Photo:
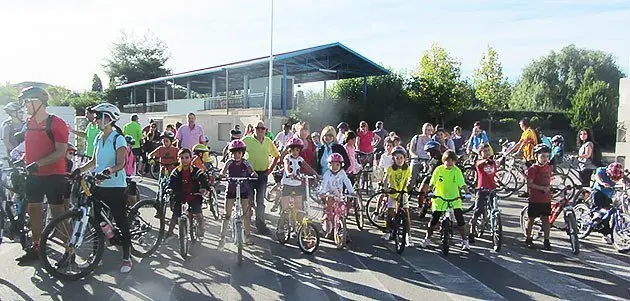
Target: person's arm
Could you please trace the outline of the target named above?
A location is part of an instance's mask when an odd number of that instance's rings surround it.
[[[380,142],[381,141],[381,137],[375,134],[373,134],[374,138],[373,139],[372,146],[373,148],[377,146]]]
[[[344,159],[344,164],[343,169],[346,170],[350,168],[350,163],[351,165],[350,159],[345,149],[346,148],[341,145],[337,144],[332,146],[337,146],[337,149]]]
[[[612,186],[610,185],[604,181],[600,172],[596,172],[596,176],[595,178],[598,183],[602,186],[608,188],[609,188]]]
[[[585,148],[585,153],[579,156],[584,159],[588,159],[591,158],[593,149],[593,144],[591,141]]]
[[[224,167],[221,172],[221,175],[227,175],[227,173],[231,164],[232,164],[232,160],[229,160],[225,163]]]
[[[160,146],[158,147],[154,150],[148,154],[148,158],[151,159],[155,157],[156,157],[156,153],[162,149],[162,146]]]
[[[280,155],[278,150],[275,145],[272,144],[274,143],[270,143],[268,147],[269,147],[268,152],[273,158],[272,162],[271,163],[266,172],[266,176],[267,175],[271,174],[276,166],[279,162],[280,158]]]
[[[124,143],[120,143],[123,141],[119,141],[118,145],[120,145],[116,151],[116,165],[109,167],[110,169],[110,173],[114,173],[122,170],[125,168],[126,156],[126,148]],[[122,136],[120,136],[123,140]]]
[[[418,157],[418,153],[417,155],[416,150],[418,136],[416,134],[411,140],[408,148],[410,152],[412,158],[413,157]]]
[[[343,181],[344,185],[348,191],[349,194],[354,194],[354,190],[351,182],[348,176],[344,173],[343,177]]]
[[[68,144],[68,136],[69,130],[67,124],[61,120],[58,120],[57,126],[56,130],[55,128],[51,129],[53,133],[53,137],[55,141],[55,151],[47,156],[35,161],[35,164],[40,167],[49,165],[55,163],[59,160],[65,156],[67,150]],[[55,127],[55,119],[50,127]]]
[[[325,194],[329,184],[330,178],[329,173],[325,173],[322,180],[318,194],[321,196]]]
[[[199,144],[203,144],[205,142],[204,139],[204,131],[202,127],[198,125],[197,125],[200,129],[200,134],[198,138],[198,142]]]
[[[534,183],[534,180],[538,174],[530,167],[527,172],[527,184],[528,188],[544,191],[545,193],[549,191],[550,187],[551,186],[547,186],[539,185]]]
[[[84,139],[87,138],[87,133],[85,131],[81,131],[73,129],[68,130],[73,133],[79,137],[84,138]]]
[[[319,175],[318,174],[309,164],[304,161],[303,160],[300,164],[300,167],[305,169],[306,170],[308,174],[315,176]]]

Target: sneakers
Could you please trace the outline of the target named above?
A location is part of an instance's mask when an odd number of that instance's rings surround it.
[[[387,241],[391,239],[391,233],[387,232],[383,234],[381,238],[384,240],[388,240]]]
[[[543,244],[543,248],[541,249],[545,250],[550,251],[552,250],[550,243],[550,241],[549,240],[545,240]]]
[[[26,250],[26,253],[22,256],[15,260],[19,263],[28,263],[39,260],[39,254],[38,256],[39,251],[38,248],[33,247],[35,248],[30,248]]]
[[[475,242],[475,235],[472,233],[471,232],[468,236],[468,240],[471,244]]]
[[[530,236],[530,238],[526,238],[525,243],[526,247],[531,249],[535,248],[535,246],[533,242],[533,240]]]
[[[462,250],[465,251],[470,251],[470,249],[469,240],[465,239],[467,240],[463,240],[462,245]]]
[[[429,238],[425,238],[422,242],[421,244],[422,248],[426,248],[428,247],[430,243],[430,239]]]
[[[133,265],[131,260],[129,259],[125,260],[123,260],[122,263],[120,270],[121,273],[129,273],[132,269],[132,265]]]
[[[412,238],[410,234],[407,234],[406,237],[406,247],[413,247],[414,245]]]
[[[609,245],[613,243],[613,242],[610,236],[606,235],[605,234],[602,238],[602,241],[607,244],[609,244]]]

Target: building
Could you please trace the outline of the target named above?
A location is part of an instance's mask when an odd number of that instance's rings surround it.
[[[618,124],[617,137],[615,151],[618,156],[630,157],[630,78],[621,78],[619,88]]]

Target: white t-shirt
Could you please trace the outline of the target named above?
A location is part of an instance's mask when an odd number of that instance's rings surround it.
[[[391,154],[387,155],[388,154],[383,154],[380,159],[379,163],[379,167],[383,168],[385,170],[391,166],[393,165],[393,157]]]
[[[284,148],[287,144],[289,139],[294,135],[291,131],[287,134],[286,135],[284,131],[281,131],[281,132],[277,134],[273,142],[277,145],[279,149],[284,149]]]
[[[350,180],[347,175],[343,169],[335,174],[330,170],[327,170],[324,174],[319,193],[322,194],[328,193],[337,196],[343,195],[344,185],[350,194],[354,193],[354,191]]]
[[[305,160],[300,156],[294,158],[290,155],[286,155],[285,160],[289,160],[289,164],[288,171],[285,167],[283,174],[283,177],[281,181],[282,185],[295,186],[301,186],[303,181],[299,180],[289,176],[299,176],[301,172],[300,171],[300,166]]]
[[[345,133],[343,133],[340,131],[337,135],[337,141],[338,143],[343,145],[345,141]]]

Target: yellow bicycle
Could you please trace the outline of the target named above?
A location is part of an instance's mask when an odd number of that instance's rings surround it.
[[[291,238],[291,234],[296,233],[297,235],[298,245],[302,252],[306,254],[313,254],[318,248],[320,241],[320,235],[317,229],[306,213],[309,211],[308,201],[304,200],[304,210],[298,210],[295,206],[295,193],[292,193],[290,199],[288,207],[282,209],[278,222],[276,233],[276,237],[281,244],[285,244]],[[310,179],[314,179],[315,177],[304,176],[306,191],[306,196],[310,195],[308,181]],[[300,220],[298,214],[303,216]]]

